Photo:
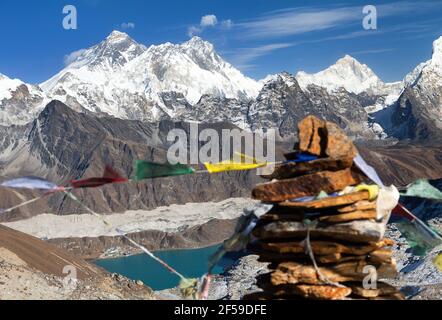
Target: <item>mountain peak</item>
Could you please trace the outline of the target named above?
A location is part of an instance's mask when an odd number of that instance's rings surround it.
[[[193,36],[192,38],[185,42],[190,43],[196,43],[207,42],[200,37],[198,36]]]
[[[335,64],[328,68],[328,69],[337,68],[345,68],[345,70],[340,69],[342,70],[339,71],[344,71],[348,73],[361,73],[360,75],[364,77],[369,76],[375,76],[374,72],[366,65],[358,61],[358,60],[351,56],[347,54],[342,58],[338,59]]]
[[[440,65],[442,65],[442,36],[433,42],[433,44],[432,61],[437,64]]]
[[[213,44],[197,36],[193,36],[191,39],[186,42],[183,43],[182,46],[194,50],[199,50],[203,49],[205,51],[214,51],[214,47]]]
[[[121,32],[117,30],[113,30],[106,39],[107,40],[116,41],[120,41],[124,40],[131,39],[129,35],[127,33]]]
[[[315,74],[311,74],[301,71],[295,76],[302,88],[305,88],[312,84],[326,88],[330,91],[334,91],[340,88],[343,88],[352,93],[358,94],[369,89],[375,89],[383,86],[383,83],[367,65],[361,63],[350,55],[346,55],[338,60],[337,60],[335,64]]]
[[[9,79],[9,78],[1,73],[0,74],[0,80]]]
[[[367,65],[365,65],[360,62],[355,58],[347,54],[345,56],[341,58],[336,61],[335,65],[351,65],[356,66],[360,68],[362,68]]]

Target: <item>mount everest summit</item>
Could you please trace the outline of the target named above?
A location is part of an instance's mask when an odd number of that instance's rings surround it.
[[[217,54],[212,44],[196,36],[181,44],[168,43],[147,47],[136,42],[125,33],[114,31],[103,42],[82,51],[71,63],[53,77],[39,85],[31,85],[0,75],[0,126],[22,125],[32,122],[50,101],[59,100],[76,111],[125,119],[154,122],[164,120],[212,122],[228,122],[247,130],[264,132],[269,128],[278,128],[281,135],[289,135],[295,131],[294,125],[307,114],[313,114],[336,122],[350,134],[370,139],[387,137],[423,139],[440,135],[442,116],[442,37],[434,42],[432,59],[420,65],[401,82],[385,83],[366,65],[347,55],[328,68],[315,74],[310,74],[300,71],[294,76],[286,72],[269,76],[264,80],[256,81],[245,76]]]
[[[115,31],[101,43],[85,51],[72,63],[59,73],[40,85],[47,95],[71,105],[82,106],[90,111],[105,113],[120,118],[154,121],[168,117],[172,118],[178,115],[188,106],[196,104],[204,94],[229,98],[248,99],[257,94],[259,86],[256,82],[244,76],[218,56],[211,44],[196,37],[180,45],[168,43],[147,48],[133,41],[127,34]]]

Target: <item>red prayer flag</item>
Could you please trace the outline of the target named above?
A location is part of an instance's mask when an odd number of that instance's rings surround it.
[[[102,186],[107,184],[116,183],[121,183],[126,182],[129,180],[121,176],[116,170],[109,166],[106,166],[102,177],[97,177],[71,181],[71,185],[75,188],[92,188]]]
[[[416,220],[412,214],[410,214],[409,210],[405,208],[402,204],[399,203],[392,211],[392,214],[398,216],[402,217],[410,221]]]

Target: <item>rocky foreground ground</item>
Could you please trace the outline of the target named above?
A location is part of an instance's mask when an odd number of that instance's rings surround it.
[[[0,225],[0,300],[47,300],[74,300],[83,299],[106,300],[133,299],[155,299],[152,290],[140,282],[133,281],[119,275],[113,275],[52,245],[33,237]]]
[[[161,299],[181,299],[178,288],[153,293],[139,282],[129,280],[121,276],[109,274],[98,268],[58,248],[66,248],[75,253],[75,246],[82,246],[77,241],[101,244],[88,249],[95,254],[106,247],[109,255],[121,255],[135,252],[128,245],[119,246],[120,241],[114,235],[93,237],[88,240],[83,238],[56,238],[42,241],[0,225],[0,299],[151,299],[155,296]],[[171,246],[194,245],[198,242],[221,241],[234,230],[235,217],[241,213],[244,206],[251,205],[251,200],[238,198],[196,207],[192,205],[178,206],[143,214],[134,214],[135,219],[129,215],[115,215],[114,219],[122,225],[139,227],[150,221],[150,226],[157,224],[166,223],[178,214],[189,213],[180,217],[181,221],[175,225],[169,224],[169,233],[152,230],[137,235],[151,246]],[[387,236],[397,242],[393,249],[401,275],[390,282],[400,288],[409,299],[442,299],[442,272],[438,271],[431,261],[442,251],[442,247],[436,247],[426,258],[413,255],[406,241],[394,225],[389,224]],[[223,274],[215,276],[209,295],[209,299],[240,299],[246,294],[259,290],[255,284],[255,276],[268,272],[267,264],[258,262],[255,255],[245,255]],[[81,221],[79,217],[59,217],[44,234],[40,224],[33,220],[24,220],[13,226],[43,237],[53,234],[66,236],[85,231],[69,229],[77,222],[94,230],[99,236],[100,232],[97,224],[90,223],[94,218],[82,215]],[[69,281],[62,269],[68,265],[79,266],[80,274],[78,281]],[[427,222],[435,228],[441,228],[440,218],[436,217]],[[210,214],[218,219],[209,220],[205,218]],[[33,218],[48,219],[49,215]]]
[[[422,257],[414,255],[406,241],[400,234],[394,224],[388,225],[387,237],[395,240],[396,244],[393,248],[394,256],[397,261],[399,276],[395,279],[385,281],[401,289],[407,299],[416,300],[442,300],[442,272],[437,269],[433,263],[434,258],[442,252],[442,245],[435,248],[426,256]],[[224,300],[239,300],[245,295],[254,292],[261,291],[256,285],[256,276],[269,272],[267,268],[267,263],[258,262],[258,256],[254,255],[246,255],[239,260],[222,274],[215,276],[210,289],[209,299]],[[178,288],[174,288],[155,292],[159,297],[169,299],[181,299]]]

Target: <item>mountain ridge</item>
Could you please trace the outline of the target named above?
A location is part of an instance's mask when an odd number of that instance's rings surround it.
[[[270,128],[277,128],[281,135],[290,134],[299,118],[308,113],[314,114],[339,123],[351,136],[367,139],[383,139],[387,137],[402,139],[424,139],[442,130],[439,102],[441,86],[432,84],[442,82],[442,52],[442,37],[434,42],[432,59],[420,65],[401,82],[385,83],[366,65],[347,55],[328,68],[312,75],[301,71],[294,76],[284,72],[256,81],[246,77],[220,57],[212,44],[198,37],[194,37],[181,44],[166,43],[147,47],[138,43],[123,32],[114,31],[102,42],[83,51],[68,66],[40,86],[44,89],[16,81],[21,86],[9,85],[6,77],[0,77],[0,125],[25,124],[36,118],[50,100],[60,100],[76,111],[97,113],[98,115],[149,122],[165,120],[209,122],[226,121],[250,131],[264,131]],[[411,101],[415,101],[412,110],[407,107]]]

